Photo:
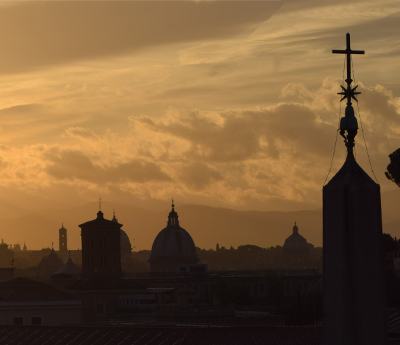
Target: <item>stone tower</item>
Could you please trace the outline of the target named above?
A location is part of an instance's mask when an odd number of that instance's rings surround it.
[[[352,51],[350,47],[350,35],[347,33],[347,49],[343,51],[332,51],[336,53],[347,53],[347,88],[342,86],[343,92],[340,93],[347,102],[345,114],[340,123],[340,133],[343,137],[347,148],[347,157],[342,167],[337,173],[323,188],[323,290],[324,324],[324,345],[375,345],[386,344],[387,329],[386,322],[386,307],[383,263],[380,188],[357,163],[353,154],[354,141],[358,127],[351,100],[356,100],[356,86],[352,87],[350,54],[360,54],[365,52]]]
[[[88,276],[102,275],[105,276],[121,276],[121,258],[120,229],[123,225],[115,221],[105,219],[102,211],[98,211],[96,219],[79,225],[81,229],[82,249],[82,274]]]
[[[68,229],[64,228],[63,223],[62,226],[59,230],[59,252],[62,253],[68,253],[67,240],[67,230]]]

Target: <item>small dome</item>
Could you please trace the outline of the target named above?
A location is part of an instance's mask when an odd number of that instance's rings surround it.
[[[128,252],[130,253],[132,249],[131,244],[131,243],[128,236],[124,230],[120,229],[120,234],[121,252],[123,253]]]
[[[286,249],[309,250],[309,246],[306,239],[298,233],[298,228],[296,224],[296,222],[293,228],[293,232],[285,241],[283,248]]]
[[[172,210],[169,214],[167,227],[160,231],[154,240],[151,252],[151,258],[158,257],[192,257],[197,259],[197,255],[195,245],[193,239],[187,231],[179,226],[178,216],[174,209],[174,205],[172,205]]]

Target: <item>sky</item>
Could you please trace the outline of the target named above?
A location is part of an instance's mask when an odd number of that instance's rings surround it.
[[[284,0],[278,1],[54,1],[0,2],[0,218],[13,217],[48,208],[67,208],[95,201],[101,196],[102,200],[168,210],[172,196],[177,204],[199,204],[243,210],[276,211],[317,209],[322,207],[322,187],[332,164],[329,180],[345,161],[344,141],[339,137],[334,151],[338,121],[345,108],[337,94],[343,81],[344,55],[332,54],[332,49],[345,49],[345,33],[350,32],[353,49],[366,51],[366,55],[355,55],[353,59],[355,78],[361,92],[355,114],[361,117],[366,145],[374,172],[384,192],[398,188],[383,175],[389,162],[388,155],[400,146],[400,4],[398,0],[363,1],[321,0]],[[361,130],[356,138],[356,159],[368,174],[372,174]]]

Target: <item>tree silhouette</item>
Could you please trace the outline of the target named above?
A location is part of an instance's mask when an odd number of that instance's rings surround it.
[[[385,172],[385,176],[390,180],[397,184],[400,188],[400,148],[399,148],[389,155],[390,161],[389,165],[387,167],[387,171]]]

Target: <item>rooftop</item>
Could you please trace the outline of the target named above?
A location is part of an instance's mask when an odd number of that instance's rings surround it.
[[[0,303],[5,302],[19,302],[58,301],[68,301],[77,300],[74,296],[59,290],[49,285],[25,278],[17,278],[4,282],[0,282]],[[0,343],[3,343],[1,339]]]

